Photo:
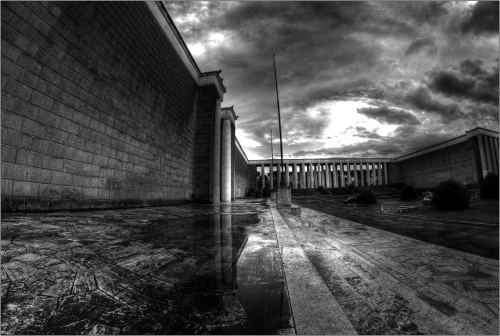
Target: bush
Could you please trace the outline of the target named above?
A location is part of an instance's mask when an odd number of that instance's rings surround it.
[[[322,189],[322,195],[331,195],[331,193],[327,190],[329,189]]]
[[[373,204],[377,203],[377,200],[375,196],[371,190],[367,188],[362,188],[360,192],[356,197],[357,201],[357,203],[368,204]]]
[[[325,188],[323,186],[319,186],[318,185],[317,190],[322,190]]]
[[[406,200],[417,199],[417,192],[415,188],[413,186],[409,185],[405,185],[401,190],[400,197],[401,200]]]
[[[490,173],[486,175],[481,183],[480,188],[480,194],[481,198],[488,199],[498,199],[499,197],[499,179],[498,175],[493,173]]]
[[[258,190],[255,192],[255,196],[253,197],[257,198],[261,198],[262,196],[262,190]]]
[[[437,208],[442,209],[459,209],[468,208],[470,200],[471,195],[467,191],[463,185],[459,182],[453,179],[449,179],[439,183],[433,195],[433,203]]]
[[[354,190],[355,188],[355,184],[353,183],[351,183],[347,185],[347,188],[350,190]]]
[[[271,191],[267,188],[266,188],[262,190],[262,197],[270,197],[271,195]]]

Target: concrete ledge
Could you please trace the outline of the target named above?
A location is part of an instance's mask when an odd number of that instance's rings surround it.
[[[291,214],[297,217],[301,217],[302,209],[303,208],[297,205],[293,205],[289,207],[282,206],[278,206],[277,209],[279,211],[283,211]]]
[[[5,196],[1,198],[1,211],[6,213],[19,212],[40,212],[63,211],[73,211],[86,210],[107,209],[130,208],[148,207],[163,206],[193,203],[191,200],[167,200],[163,199],[157,200],[128,199],[120,200],[104,200],[58,199],[19,197]]]

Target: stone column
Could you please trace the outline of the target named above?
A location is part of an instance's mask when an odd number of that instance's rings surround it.
[[[334,188],[338,188],[339,186],[337,171],[337,164],[335,163],[332,164],[333,172],[333,176],[332,174],[333,180],[333,186]]]
[[[322,167],[321,163],[319,163],[317,164],[317,169],[318,183],[317,183],[319,188],[319,186],[324,186],[323,184]]]
[[[297,169],[297,165],[295,162],[292,167],[292,179],[293,189],[298,189],[298,178]]]
[[[487,168],[486,158],[482,135],[477,135],[479,147],[480,154],[481,166],[482,176],[484,177],[486,176],[488,171]]]
[[[221,202],[231,202],[231,165],[232,161],[231,154],[231,119],[223,119],[222,139],[221,168]]]
[[[495,156],[497,164],[498,168],[499,166],[499,172],[500,170],[500,164],[499,151],[498,140],[497,138],[493,138],[493,143],[495,151]]]
[[[313,176],[312,163],[309,163],[308,166],[308,188],[314,188],[313,183]]]
[[[301,189],[305,189],[306,187],[305,168],[305,165],[303,164],[301,164],[300,167],[300,172],[301,180],[300,187]]]
[[[387,162],[384,162],[384,171],[385,185],[389,185],[388,176],[387,166]]]
[[[265,167],[263,163],[261,166],[261,188],[264,189],[265,189]]]
[[[290,177],[289,174],[289,165],[287,162],[285,165],[285,178],[286,186],[290,186],[289,177]]]
[[[272,165],[270,165],[270,171],[269,176],[270,180],[269,183],[271,191],[273,188],[274,190],[274,174],[273,170],[274,166]]]
[[[277,166],[278,170],[277,168],[277,178],[276,187],[279,187],[281,182],[281,166],[279,163]]]
[[[326,186],[324,187],[329,188],[333,187],[332,186],[331,183],[331,179],[330,164],[328,163],[326,163],[325,166]]]
[[[484,136],[483,139],[485,154],[486,154],[487,168],[488,173],[491,172],[493,172],[492,163],[491,154],[488,142],[488,136]]]
[[[378,173],[379,171],[379,185],[383,185],[383,179],[382,164],[380,161],[378,164],[379,169]]]
[[[339,164],[340,168],[340,183],[341,187],[345,187],[345,180],[344,167],[344,163],[341,163]]]
[[[347,164],[347,186],[350,185],[352,179],[351,170],[351,164],[349,161]]]
[[[214,117],[214,124],[213,159],[213,170],[212,175],[213,187],[213,203],[219,203],[221,199],[221,195],[220,191],[221,185],[221,145],[220,141],[221,135],[221,100],[219,97],[216,101]]]
[[[365,184],[365,173],[363,167],[363,163],[362,161],[359,165],[359,172],[360,174],[359,173],[361,185],[363,188]]]
[[[357,163],[355,163],[357,162],[353,163],[353,166],[354,170],[353,168],[354,185],[357,186],[358,186],[358,180],[357,167]]]
[[[493,145],[493,141],[495,140],[491,137],[487,137],[491,155],[492,166],[493,170],[497,175],[498,173],[498,162],[496,156],[495,149]]]

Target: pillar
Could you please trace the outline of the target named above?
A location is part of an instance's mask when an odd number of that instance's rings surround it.
[[[384,171],[385,185],[389,185],[388,176],[387,166],[387,162],[384,162]]]
[[[292,167],[292,179],[293,189],[298,189],[298,178],[297,169],[297,165],[295,162]]]
[[[357,168],[357,164],[355,161],[353,164],[354,170],[353,168],[354,185],[357,186],[358,186],[358,179]]]
[[[272,165],[270,165],[270,171],[269,176],[270,180],[269,183],[271,191],[273,188],[274,190],[274,174],[273,170],[274,166]]]
[[[361,162],[360,165],[360,185],[363,186],[364,186],[364,175],[363,162]]]
[[[318,188],[319,186],[323,186],[324,188],[323,175],[323,170],[322,165],[323,164],[319,163],[317,165],[318,184]]]
[[[345,179],[344,168],[344,164],[342,163],[339,164],[340,168],[340,177],[341,187],[345,187]]]
[[[478,138],[479,150],[480,154],[481,164],[482,177],[485,177],[487,174],[487,166],[486,161],[485,148],[484,148],[482,135],[478,135],[477,138]]]
[[[212,174],[213,188],[213,203],[219,203],[221,198],[220,190],[221,182],[221,142],[220,144],[221,136],[221,99],[217,97],[216,101],[214,117],[215,119],[214,125],[213,158],[213,170]]]
[[[289,179],[290,175],[289,177],[289,165],[287,162],[285,165],[285,180],[286,186],[290,186]]]
[[[232,136],[231,127],[231,119],[224,119],[222,129],[222,146],[221,161],[221,202],[231,202],[231,164],[232,166],[231,149]]]
[[[305,165],[303,164],[301,164],[300,167],[300,175],[301,177],[300,182],[300,187],[301,189],[305,189],[306,187],[305,168]]]
[[[351,171],[351,164],[349,161],[347,164],[347,185],[350,185],[351,183],[352,178]]]
[[[487,137],[490,150],[492,165],[493,170],[491,170],[497,174],[498,174],[498,162],[496,156],[495,150],[493,144],[493,140],[495,140],[491,137]]]
[[[495,150],[495,156],[498,168],[500,173],[500,164],[499,151],[498,142],[498,138],[493,138],[493,142],[494,146],[493,146]]]
[[[308,188],[314,188],[313,179],[313,174],[312,163],[309,163],[308,166],[308,178],[309,185],[308,183]]]
[[[326,186],[324,187],[328,188],[332,188],[331,179],[330,164],[328,163],[325,164],[325,168]]]
[[[276,187],[279,187],[280,186],[281,176],[281,167],[279,163],[277,166],[277,178]]]
[[[265,167],[263,163],[261,166],[261,189],[265,189]]]
[[[332,164],[333,172],[333,186],[334,188],[338,188],[339,186],[338,177],[337,168],[337,164],[335,163]]]
[[[383,185],[383,179],[382,164],[380,161],[378,164],[379,171],[378,169],[379,177],[379,185]]]
[[[488,173],[491,172],[493,172],[492,163],[491,154],[488,142],[488,137],[484,135],[483,140],[484,147],[487,164],[487,169]]]

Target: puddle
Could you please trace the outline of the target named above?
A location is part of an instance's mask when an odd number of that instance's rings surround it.
[[[175,323],[171,321],[165,324],[163,329],[155,330],[164,334],[192,334],[196,333],[219,334],[272,334],[288,332],[294,328],[287,290],[282,271],[276,239],[269,239],[269,223],[264,223],[257,212],[241,213],[236,208],[234,213],[229,213],[226,208],[223,213],[172,220],[151,220],[149,225],[141,227],[142,232],[133,239],[142,239],[155,247],[166,247],[178,258],[153,272],[151,276],[176,285],[176,294],[163,303],[169,313],[169,319],[177,319]],[[128,330],[128,333],[135,333],[142,330]]]

